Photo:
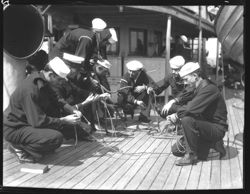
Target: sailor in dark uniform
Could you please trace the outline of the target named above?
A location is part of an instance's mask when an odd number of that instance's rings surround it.
[[[223,138],[228,130],[227,117],[227,110],[225,102],[218,87],[209,80],[205,79],[201,76],[200,67],[198,63],[190,62],[184,65],[181,69],[179,73],[185,84],[195,86],[195,94],[192,100],[185,105],[181,106],[176,113],[168,116],[168,117],[172,122],[176,122],[179,118],[183,128],[184,134],[185,149],[185,153],[184,157],[177,161],[176,165],[181,165],[179,166],[194,164],[199,160],[206,160],[209,152],[209,148],[213,148],[220,153],[220,157],[223,157],[226,153],[225,149],[223,145]],[[173,154],[178,155],[172,150]]]
[[[120,82],[120,89],[121,89],[118,94],[118,105],[123,108],[124,113],[133,115],[134,110],[137,106],[141,107],[142,110],[139,117],[139,121],[146,122],[150,122],[150,111],[151,109],[150,104],[150,100],[152,100],[151,96],[150,95],[153,90],[153,87],[156,87],[155,83],[151,77],[147,75],[146,71],[143,69],[143,65],[140,61],[134,60],[127,63],[126,66],[128,70],[128,71],[123,77]]]

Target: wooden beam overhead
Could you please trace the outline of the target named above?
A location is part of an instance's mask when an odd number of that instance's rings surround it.
[[[195,14],[192,14],[183,9],[178,6],[125,6],[128,7],[137,9],[141,9],[145,10],[158,12],[167,14],[179,19],[183,20],[194,25],[198,25],[199,20],[199,16]],[[213,24],[208,22],[208,21],[203,18],[201,18],[201,28],[215,34],[214,28]]]

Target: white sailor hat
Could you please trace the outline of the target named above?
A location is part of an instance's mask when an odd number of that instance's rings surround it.
[[[92,28],[96,30],[97,31],[101,31],[106,28],[107,25],[106,22],[99,18],[96,18],[92,20]]]
[[[180,55],[176,56],[170,59],[169,62],[171,69],[178,69],[182,67],[185,63],[185,59],[181,56]]]
[[[118,41],[117,34],[114,28],[110,28],[109,30],[111,34],[111,38],[110,36],[109,41],[112,45],[113,44]]]
[[[181,78],[182,78],[187,75],[191,73],[192,73],[200,68],[200,66],[198,62],[194,63],[195,62],[189,62],[187,63],[180,69],[179,74]]]
[[[132,71],[136,71],[142,69],[143,67],[143,65],[140,61],[134,60],[131,61],[126,64],[127,69]]]
[[[181,35],[180,38],[186,43],[188,40],[186,36],[185,35]]]
[[[70,72],[70,68],[65,64],[63,60],[58,57],[56,57],[52,59],[48,64],[53,71],[59,76],[62,78],[66,79],[67,81],[67,77],[66,77]]]
[[[97,60],[97,64],[98,64],[108,69],[112,68],[111,67],[111,63],[107,60]]]

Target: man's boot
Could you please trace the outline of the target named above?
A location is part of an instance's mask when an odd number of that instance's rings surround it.
[[[216,150],[216,151],[220,153],[220,160],[222,158],[226,155],[226,151],[224,147],[224,141],[222,140],[220,140],[216,142],[212,145],[212,148]]]
[[[198,161],[197,155],[193,153],[186,153],[183,158],[180,159],[176,161],[176,165],[179,166],[183,166],[196,164]]]

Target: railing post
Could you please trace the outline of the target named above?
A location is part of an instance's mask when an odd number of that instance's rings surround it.
[[[171,16],[168,16],[167,22],[166,35],[166,56],[165,60],[166,58],[165,65],[165,77],[168,76],[168,75],[170,72],[171,71],[169,63],[170,55],[170,50],[171,34]],[[171,89],[170,87],[166,90],[165,91],[165,103],[169,102],[168,101],[168,96],[170,92],[171,94]]]

